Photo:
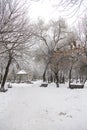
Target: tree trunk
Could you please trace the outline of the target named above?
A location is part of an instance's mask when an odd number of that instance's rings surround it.
[[[48,62],[45,68],[43,75],[43,82],[47,81],[46,80],[46,73],[49,63],[50,62]]]
[[[1,72],[0,83],[2,82],[3,76],[3,67],[1,62]]]
[[[57,87],[59,87],[59,80],[58,73],[55,73],[56,83]]]
[[[43,82],[47,81],[46,80],[46,69],[43,74]]]
[[[4,87],[7,77],[9,70],[10,65],[12,60],[13,59],[9,58],[5,71],[2,81],[1,86],[1,90],[4,91]]]
[[[53,77],[51,73],[50,80],[52,84],[53,81]]]
[[[69,71],[69,87],[70,89],[71,78],[72,66],[71,67]]]

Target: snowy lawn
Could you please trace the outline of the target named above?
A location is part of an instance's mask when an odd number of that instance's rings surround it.
[[[67,84],[65,85],[61,84],[60,88],[56,88],[55,84],[49,84],[49,86],[45,88],[41,87],[39,87],[41,83],[41,81],[37,81],[33,83],[35,84],[13,84],[13,88],[9,88],[9,90],[5,93],[0,93],[0,130],[87,130],[87,89],[86,85],[85,88],[81,89],[76,89],[70,90],[72,89],[67,88]]]

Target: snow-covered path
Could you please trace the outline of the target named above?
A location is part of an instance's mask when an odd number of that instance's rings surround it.
[[[61,86],[60,88],[56,88],[54,84],[53,84],[46,88],[40,88],[38,82],[35,83],[30,85],[28,84],[18,84],[20,85],[15,84],[12,86],[15,86],[6,93],[0,93],[0,130],[87,130],[87,100],[86,102],[87,96],[87,88],[82,89],[78,89],[72,90],[65,88]]]

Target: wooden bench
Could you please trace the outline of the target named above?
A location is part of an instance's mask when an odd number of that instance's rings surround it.
[[[49,85],[47,83],[43,83],[43,85],[42,83],[40,87],[47,87]]]
[[[70,84],[69,88],[73,89],[78,88],[84,88],[84,85],[79,85],[81,84],[77,85],[79,84],[75,85],[77,84]]]
[[[0,88],[0,92],[4,92],[4,93],[8,91],[8,89]]]

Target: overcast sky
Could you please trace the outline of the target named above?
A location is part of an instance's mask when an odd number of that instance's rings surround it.
[[[34,2],[36,1],[34,0],[35,1],[31,0],[31,5],[29,9],[30,18],[32,18],[32,20],[37,20],[38,16],[39,17],[46,21],[46,22],[51,19],[56,19],[60,17],[61,17],[65,18],[70,25],[74,25],[75,24],[82,19],[83,15],[83,13],[84,7],[81,8],[78,14],[78,10],[77,13],[74,13],[75,9],[74,8],[69,10],[62,10],[62,9],[61,5],[59,9],[59,5],[57,8],[56,6],[60,0],[38,0],[40,1],[36,0],[38,2]]]

